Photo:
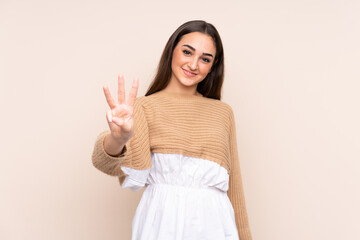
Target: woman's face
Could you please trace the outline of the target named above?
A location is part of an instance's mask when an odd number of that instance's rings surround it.
[[[207,75],[210,71],[213,64],[215,58],[216,50],[215,44],[212,38],[208,35],[198,32],[193,32],[188,34],[184,34],[174,49],[173,53],[172,62],[172,75],[170,81],[171,85],[175,84],[177,85],[179,84],[183,87],[192,87],[196,88],[197,84],[203,80]]]

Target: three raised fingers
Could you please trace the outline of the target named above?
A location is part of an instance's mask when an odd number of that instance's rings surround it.
[[[136,79],[134,79],[132,85],[129,95],[127,103],[127,105],[133,106],[137,95],[139,85],[139,81],[136,77]],[[119,75],[118,78],[118,103],[121,104],[125,103],[125,97],[124,82],[124,77]],[[111,94],[107,86],[104,85],[103,88],[106,99],[108,104],[111,109],[113,109],[116,107],[116,103]]]

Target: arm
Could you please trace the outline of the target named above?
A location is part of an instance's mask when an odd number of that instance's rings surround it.
[[[107,153],[112,156],[117,156],[122,155],[125,149],[124,147],[126,143],[124,140],[124,142],[120,142],[116,141],[110,133],[104,137],[104,149],[106,152]]]
[[[112,143],[111,140],[110,130],[104,131],[97,136],[97,137],[92,155],[92,162],[95,167],[106,174],[118,177],[121,185],[126,177],[120,166],[130,167],[136,169],[146,169],[151,167],[151,156],[149,134],[148,124],[143,106],[144,98],[136,98],[134,105],[134,135],[126,142],[121,152],[120,151],[122,143]],[[120,153],[119,155],[109,155],[111,154],[120,152]],[[108,136],[110,140],[108,143],[107,141]]]
[[[96,139],[94,149],[92,155],[92,162],[94,166],[95,167],[99,170],[109,175],[114,176],[119,176],[123,175],[123,173],[120,167],[121,167],[121,163],[124,159],[124,152],[126,149],[126,144],[123,149],[122,153],[117,156],[113,156],[109,154],[105,151],[104,142],[105,138],[110,135],[110,130],[108,130],[100,133]]]
[[[236,223],[239,235],[240,240],[251,240],[252,238],[248,221],[248,217],[246,207],[244,194],[241,173],[238,155],[236,135],[236,131],[234,115],[231,108],[230,121],[230,137],[229,141],[230,145],[231,171],[230,169],[229,183],[228,196],[233,206],[234,210]]]

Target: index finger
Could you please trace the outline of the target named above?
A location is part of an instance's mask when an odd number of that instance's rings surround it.
[[[114,99],[113,99],[107,86],[103,86],[104,93],[108,104],[111,109],[115,108],[116,106]]]

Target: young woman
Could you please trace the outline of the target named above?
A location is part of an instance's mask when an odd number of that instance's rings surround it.
[[[117,103],[112,97],[107,87],[103,87],[106,99],[110,108],[106,115],[110,130],[100,133],[96,141],[92,157],[93,165],[104,173],[118,177],[122,187],[127,187],[134,191],[146,186],[136,211],[132,224],[132,240],[170,240],[174,239],[231,240],[239,239],[244,240],[252,239],[250,231],[244,197],[238,156],[234,115],[231,106],[220,100],[224,71],[224,60],[222,43],[216,28],[211,24],[204,21],[189,21],[180,26],[170,37],[163,52],[156,75],[145,96],[137,97],[138,80],[134,80],[128,99],[125,102],[124,77],[118,77],[118,98]]]

